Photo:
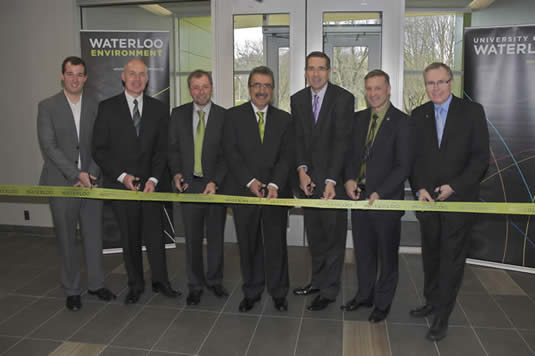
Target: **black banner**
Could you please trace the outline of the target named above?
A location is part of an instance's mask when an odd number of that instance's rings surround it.
[[[464,83],[465,97],[484,105],[489,127],[491,158],[489,164],[489,170],[481,185],[481,200],[493,202],[533,202],[535,194],[535,121],[535,26],[512,26],[514,27],[469,28],[465,30]],[[535,220],[527,216],[517,216],[481,215],[475,228],[473,244],[470,254],[472,258],[535,268]]]

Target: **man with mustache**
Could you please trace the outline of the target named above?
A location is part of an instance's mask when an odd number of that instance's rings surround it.
[[[290,165],[292,161],[292,126],[289,114],[271,105],[274,85],[273,73],[268,67],[260,66],[251,71],[248,81],[250,101],[227,110],[225,119],[223,147],[229,174],[225,190],[234,195],[274,198],[286,198],[291,197],[289,178]],[[239,247],[244,297],[239,306],[239,312],[250,311],[260,299],[266,284],[268,292],[271,296],[276,310],[286,311],[288,307],[286,296],[289,288],[288,264],[286,234],[288,214],[288,208],[275,206],[234,205],[233,212]]]

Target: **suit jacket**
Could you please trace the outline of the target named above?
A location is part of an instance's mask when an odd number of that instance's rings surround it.
[[[354,104],[354,96],[346,90],[329,82],[316,124],[314,118],[312,110],[312,96],[310,87],[307,87],[296,93],[291,98],[291,107],[292,115],[295,126],[296,168],[302,165],[307,165],[307,172],[316,185],[314,196],[322,196],[324,189],[325,179],[332,179],[337,182],[336,186],[337,196],[345,196],[343,185],[343,170],[345,154],[349,146],[350,135],[353,122]]]
[[[168,137],[169,141],[169,155],[168,159],[172,177],[180,172],[184,178],[185,183],[190,184],[193,176],[194,166],[193,105],[191,102],[176,108],[172,111]],[[201,159],[203,171],[203,175],[208,182],[214,182],[218,187],[222,186],[226,173],[226,167],[223,156],[222,149],[223,123],[224,124],[225,109],[213,103],[212,102],[206,126]]]
[[[459,201],[477,201],[479,196],[479,184],[488,167],[489,157],[489,137],[487,124],[483,108],[480,104],[460,99],[453,96],[448,112],[440,148],[438,142],[433,102],[428,102],[413,110],[412,118],[415,129],[416,159],[413,174],[413,189],[417,191],[424,188],[431,194],[435,187],[445,184],[449,184],[455,192],[448,200]]]
[[[377,192],[381,199],[392,199],[399,200],[404,198],[404,182],[409,175],[412,167],[412,159],[409,135],[409,119],[406,115],[391,104],[378,130],[366,164],[366,199],[372,192]],[[352,131],[352,143],[345,160],[345,181],[351,179],[358,180],[370,122],[371,108],[355,113],[355,124]]]
[[[144,95],[139,137],[137,134],[127,102],[125,94],[122,93],[103,101],[99,104],[98,113],[95,123],[93,139],[93,157],[102,170],[104,177],[104,186],[109,188],[126,189],[117,179],[123,172],[139,177],[144,183],[150,176],[160,180],[166,166],[167,156],[167,130],[169,118],[168,110],[164,104],[158,100]]]
[[[263,142],[261,142],[256,116],[250,101],[227,110],[225,118],[223,148],[229,175],[226,181],[225,190],[228,194],[247,196],[253,196],[246,186],[254,177],[265,184],[274,183],[279,187],[278,197],[291,197],[291,191],[289,181],[289,173],[292,161],[292,127],[290,115],[286,112],[269,105],[266,117]]]
[[[87,172],[96,177],[101,173],[91,154],[91,146],[93,127],[97,111],[97,102],[93,97],[84,93],[82,99],[79,139],[77,134],[73,114],[63,90],[57,94],[42,101],[38,105],[37,131],[40,145],[44,156],[44,161],[39,184],[44,185],[71,186],[78,181],[77,175],[82,171]],[[80,170],[78,166],[78,160],[80,156],[82,165]]]

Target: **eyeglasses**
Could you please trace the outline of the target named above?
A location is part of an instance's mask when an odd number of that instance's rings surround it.
[[[256,89],[258,89],[262,88],[270,90],[273,89],[273,85],[269,83],[258,83],[258,82],[250,85],[250,87],[252,87]]]
[[[436,82],[435,81],[431,81],[425,82],[425,86],[429,88],[434,88],[435,86],[441,88],[445,87],[445,86],[451,82],[451,79],[445,81],[444,80],[440,80]]]

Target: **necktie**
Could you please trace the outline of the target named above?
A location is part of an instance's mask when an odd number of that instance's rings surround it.
[[[136,134],[139,136],[141,118],[138,106],[138,102],[137,99],[134,99],[133,104],[134,102],[133,115],[133,122],[136,130]]]
[[[258,121],[258,125],[260,136],[261,141],[263,144],[264,132],[265,127],[264,118],[264,113],[260,111],[258,111],[257,114],[259,118]]]
[[[442,140],[445,123],[445,111],[443,107],[439,107],[437,111],[436,122],[436,126],[438,142],[439,148]]]
[[[203,143],[205,132],[205,119],[204,121],[205,112],[201,110],[197,111],[199,119],[196,129],[194,144],[194,171],[195,175],[199,176],[203,176],[202,165],[202,151]]]
[[[360,183],[365,185],[366,178],[365,180],[366,172],[366,163],[369,158],[370,154],[371,148],[373,144],[375,136],[375,132],[377,128],[378,115],[375,112],[372,116],[372,121],[367,136],[362,159],[360,174]]]
[[[319,96],[316,94],[314,94],[313,101],[313,113],[315,121],[316,124],[317,122],[317,121],[319,113]]]

